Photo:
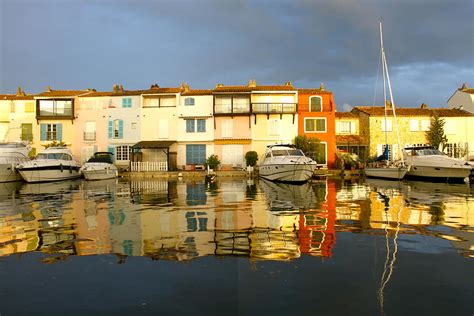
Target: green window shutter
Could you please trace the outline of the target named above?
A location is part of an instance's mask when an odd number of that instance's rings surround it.
[[[118,120],[118,137],[119,139],[123,139],[123,120]]]
[[[130,98],[123,98],[122,101],[122,107],[125,108],[131,108],[132,104],[132,99]]]
[[[58,124],[56,124],[56,140],[58,141],[62,141],[62,124],[60,123]]]
[[[40,127],[40,140],[42,141],[46,141],[47,139],[47,132],[46,134],[47,129],[47,125],[45,124],[41,124]]]
[[[109,139],[113,138],[113,122],[114,121],[110,120],[108,122],[108,137]]]

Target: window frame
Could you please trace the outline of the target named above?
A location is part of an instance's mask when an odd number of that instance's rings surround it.
[[[304,132],[307,133],[327,133],[327,118],[325,117],[305,117],[304,120]],[[319,120],[324,121],[324,131],[316,131],[318,130],[313,131],[309,131],[307,128],[307,121],[309,120],[315,120],[315,121]],[[315,129],[317,129],[317,123],[315,123]]]
[[[309,97],[308,111],[310,112],[317,113],[323,112],[323,99],[322,97],[317,95],[314,95]],[[320,100],[320,110],[318,111],[313,111],[312,108],[312,99],[316,99],[316,98]]]

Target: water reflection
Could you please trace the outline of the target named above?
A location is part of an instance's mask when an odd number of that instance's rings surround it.
[[[0,192],[0,256],[33,251],[49,254],[45,262],[55,262],[71,255],[82,256],[115,253],[122,263],[127,256],[146,256],[156,260],[160,259],[184,261],[204,256],[241,256],[256,260],[293,260],[305,255],[331,258],[336,244],[336,231],[385,236],[386,240],[392,238],[391,247],[386,247],[388,262],[384,265],[392,270],[397,246],[409,251],[437,253],[455,249],[465,257],[473,257],[473,237],[474,201],[471,188],[467,186],[372,180],[366,183],[352,183],[330,180],[295,186],[264,181],[218,180],[211,183],[200,181],[186,182],[150,180],[125,182],[113,179],[88,183],[80,180],[38,184],[2,184]],[[384,274],[381,284],[382,290],[389,281]],[[425,236],[435,238],[427,245]]]

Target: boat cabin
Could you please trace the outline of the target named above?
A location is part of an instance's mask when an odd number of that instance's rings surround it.
[[[97,152],[86,162],[106,163],[113,164],[113,153],[109,152]]]
[[[265,159],[268,158],[280,156],[305,156],[303,152],[299,149],[298,149],[293,145],[271,145],[267,146],[267,151],[265,155]]]

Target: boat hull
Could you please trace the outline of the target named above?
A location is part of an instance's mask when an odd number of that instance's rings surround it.
[[[404,178],[408,171],[408,168],[404,167],[380,167],[378,168],[365,168],[364,170],[365,174],[367,177],[376,178],[391,179],[396,180],[400,180]]]
[[[86,180],[103,180],[116,178],[118,175],[118,170],[114,165],[105,163],[87,163],[80,169],[83,175]]]
[[[312,176],[314,172],[315,165],[311,164],[266,164],[259,167],[259,176],[265,179],[273,181],[288,182],[305,182],[309,180]]]
[[[71,165],[69,166],[59,165],[54,166],[23,168],[18,170],[24,180],[29,183],[40,182],[59,181],[78,178],[82,176],[79,171],[79,166],[75,166]]]
[[[0,164],[0,183],[5,182],[9,182],[20,181],[22,180],[22,176],[15,170],[15,165],[11,163],[10,164],[6,163],[4,164]]]
[[[468,166],[462,166],[449,168],[436,166],[428,166],[412,165],[410,169],[406,174],[406,178],[413,179],[423,179],[431,181],[444,181],[463,182],[465,178],[469,177],[471,170]]]

